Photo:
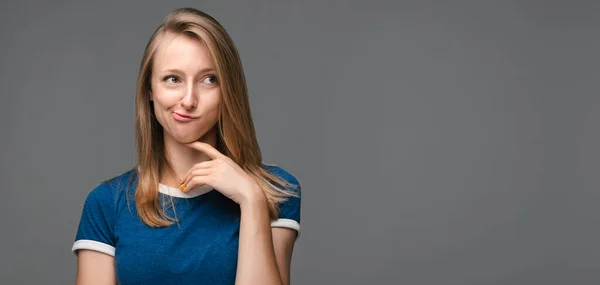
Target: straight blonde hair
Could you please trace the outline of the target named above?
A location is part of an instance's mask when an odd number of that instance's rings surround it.
[[[134,197],[138,215],[146,225],[153,227],[164,227],[172,224],[178,220],[167,215],[159,202],[159,193],[158,188],[162,171],[169,167],[165,154],[163,129],[153,114],[154,110],[150,100],[152,65],[157,48],[167,33],[182,34],[198,39],[206,45],[215,63],[222,95],[217,126],[217,149],[235,162],[253,178],[255,179],[267,197],[270,217],[275,220],[278,215],[278,203],[284,201],[289,197],[298,195],[287,189],[292,185],[283,179],[272,174],[262,166],[262,156],[256,136],[250,109],[246,83],[241,61],[237,49],[227,32],[214,18],[203,12],[192,8],[180,8],[171,12],[153,33],[144,51],[138,76],[135,103],[135,127],[137,176],[137,184]]]

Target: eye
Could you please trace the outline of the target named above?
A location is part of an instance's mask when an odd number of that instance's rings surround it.
[[[216,83],[217,81],[217,80],[216,76],[212,75],[209,75],[205,77],[202,82],[206,84],[207,84],[211,85]]]
[[[176,76],[172,75],[168,75],[164,77],[163,80],[164,81],[170,84],[175,84],[179,82],[179,78]]]

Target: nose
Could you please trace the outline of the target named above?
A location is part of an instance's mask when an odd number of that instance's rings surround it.
[[[195,109],[198,105],[198,91],[196,90],[195,89],[193,85],[192,86],[188,86],[185,91],[184,95],[180,101],[180,105],[184,108],[189,110],[191,109]]]

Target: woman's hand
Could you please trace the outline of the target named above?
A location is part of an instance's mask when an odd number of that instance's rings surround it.
[[[213,188],[232,200],[241,205],[247,202],[254,201],[265,198],[264,194],[254,179],[249,175],[231,159],[221,153],[211,145],[203,142],[193,142],[186,145],[204,153],[209,156],[212,160],[201,162],[194,165],[180,182],[181,184],[179,188],[186,192],[190,190],[203,185],[207,185]]]

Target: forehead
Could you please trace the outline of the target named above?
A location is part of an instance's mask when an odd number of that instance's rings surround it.
[[[188,35],[182,34],[167,33],[158,39],[157,49],[154,55],[154,66],[155,70],[176,69],[193,72],[196,70],[208,68],[214,68],[214,63],[210,52],[205,43],[201,40]]]

